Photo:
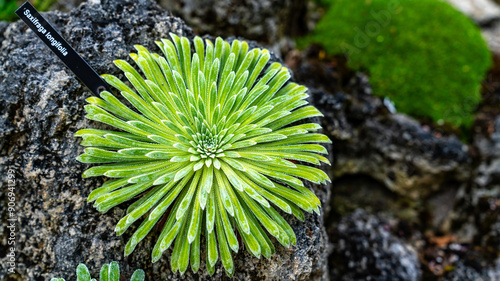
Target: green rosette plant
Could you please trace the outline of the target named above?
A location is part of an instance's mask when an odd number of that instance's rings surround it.
[[[109,264],[104,264],[100,271],[100,281],[120,281],[120,272],[118,263],[113,261]],[[77,268],[76,272],[77,276],[77,281],[96,281],[96,279],[92,278],[88,269],[84,264],[80,264]],[[143,270],[136,270],[131,277],[130,281],[145,281],[145,274]],[[52,278],[51,281],[65,281],[65,278]]]
[[[112,178],[90,194],[88,199],[99,211],[104,212],[128,200],[136,200],[128,207],[126,215],[118,222],[115,230],[118,235],[122,234],[136,221],[142,218],[142,223],[125,246],[125,255],[130,255],[136,246],[165,215],[166,221],[152,253],[152,262],[158,261],[164,251],[174,244],[171,260],[171,270],[184,273],[190,263],[194,273],[200,268],[200,240],[203,235],[206,240],[206,263],[209,274],[213,274],[219,255],[228,276],[235,272],[231,252],[238,252],[240,248],[238,233],[247,250],[257,257],[264,256],[269,259],[275,250],[268,233],[286,247],[296,244],[296,238],[292,229],[276,209],[292,214],[300,220],[305,218],[302,210],[319,213],[320,202],[313,192],[304,186],[302,179],[315,183],[326,183],[329,179],[326,173],[307,164],[330,163],[322,154],[327,154],[327,149],[316,143],[331,143],[327,136],[314,132],[322,128],[317,124],[303,121],[322,114],[305,100],[308,96],[306,87],[287,81],[291,78],[289,71],[279,63],[270,63],[269,51],[256,48],[250,50],[246,42],[235,40],[231,44],[219,38],[213,42],[196,37],[192,41],[172,34],[170,40],[164,39],[157,43],[164,56],[150,52],[142,46],[135,46],[137,52],[130,55],[144,76],[124,60],[116,60],[115,65],[123,71],[131,87],[113,75],[102,75],[106,82],[118,90],[127,103],[122,102],[110,92],[104,91],[97,97],[87,98],[86,118],[114,126],[122,131],[84,129],[75,134],[83,139],[81,144],[88,147],[77,159],[82,162],[104,164],[85,170],[83,177],[105,176]]]

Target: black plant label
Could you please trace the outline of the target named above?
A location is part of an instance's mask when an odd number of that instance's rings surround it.
[[[34,32],[62,61],[93,93],[97,95],[104,90],[110,91],[106,84],[97,73],[69,44],[47,21],[27,0],[15,13],[31,28]]]

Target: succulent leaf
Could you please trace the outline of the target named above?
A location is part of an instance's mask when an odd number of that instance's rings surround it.
[[[113,261],[109,264],[104,264],[101,268],[99,276],[100,281],[120,281],[120,272],[118,263]],[[79,264],[76,271],[77,281],[97,281],[96,279],[92,278],[88,269],[84,264]],[[131,277],[130,281],[145,281],[145,274],[143,270],[136,270]],[[65,279],[61,278],[52,278],[51,281],[65,281]]]

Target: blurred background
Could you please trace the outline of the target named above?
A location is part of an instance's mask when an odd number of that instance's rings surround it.
[[[199,35],[238,37],[255,41],[275,52],[293,72],[295,81],[309,86],[314,104],[326,115],[321,121],[326,133],[333,141],[333,164],[330,173],[333,179],[329,205],[325,207],[325,224],[330,239],[329,258],[330,277],[334,280],[500,280],[500,0],[237,0],[157,0],[159,5],[182,19]],[[41,11],[57,10],[69,12],[83,1],[36,0],[31,2]],[[13,13],[22,2],[14,0],[0,0],[0,21],[17,21]]]

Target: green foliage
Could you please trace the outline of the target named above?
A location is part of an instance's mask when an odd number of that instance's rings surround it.
[[[16,9],[25,1],[11,0],[0,0],[0,21],[14,21],[18,19],[18,17],[15,13]],[[50,7],[57,0],[33,0],[35,1],[30,1],[33,5],[38,11],[47,11]]]
[[[431,0],[335,0],[330,4],[330,8],[318,24],[315,31],[311,36],[298,40],[299,45],[304,46],[312,42],[321,43],[329,54],[344,54],[348,56],[350,66],[355,69],[368,71],[375,95],[388,96],[395,102],[397,110],[419,117],[430,117],[436,121],[443,120],[452,124],[466,127],[471,124],[473,111],[480,100],[480,84],[491,63],[491,56],[478,28],[473,22],[443,1]]]
[[[15,0],[0,0],[0,21],[13,21],[18,18],[15,12],[18,7],[17,1]]]
[[[119,266],[117,262],[112,262],[109,264],[104,264],[100,271],[100,281],[120,281],[120,273]],[[96,279],[92,278],[88,269],[84,264],[80,264],[77,268],[77,281],[96,281]],[[145,274],[143,270],[136,270],[131,277],[130,281],[144,281],[145,277]],[[65,279],[61,278],[52,278],[51,281],[65,281]]]
[[[296,238],[291,227],[278,212],[275,207],[304,221],[303,211],[319,213],[320,200],[304,185],[301,179],[323,184],[330,179],[322,170],[305,165],[330,162],[322,155],[328,153],[324,147],[314,143],[330,143],[325,135],[313,132],[321,128],[318,124],[299,121],[322,114],[315,108],[307,105],[306,87],[287,82],[290,77],[289,71],[278,63],[268,63],[270,56],[267,50],[249,49],[248,43],[235,40],[230,44],[218,37],[214,43],[196,36],[193,41],[171,34],[172,41],[164,39],[157,44],[165,56],[151,53],[142,46],[135,46],[137,52],[130,55],[146,78],[124,60],[116,60],[115,65],[123,71],[134,90],[115,76],[103,75],[106,82],[115,87],[134,109],[130,108],[106,90],[100,96],[87,99],[87,118],[116,127],[124,132],[90,129],[79,130],[75,135],[83,138],[82,145],[88,146],[78,160],[84,163],[109,163],[85,170],[83,177],[106,176],[113,179],[91,193],[88,199],[99,211],[104,212],[128,200],[137,199],[128,207],[126,216],[118,222],[115,231],[121,236],[131,224],[140,219],[144,220],[125,246],[125,256],[130,254],[165,214],[166,222],[152,253],[152,262],[158,261],[164,251],[174,244],[171,260],[171,270],[185,273],[189,264],[195,273],[200,267],[200,241],[202,233],[206,241],[206,261],[208,272],[213,275],[219,256],[228,276],[235,272],[231,253],[240,249],[237,232],[248,250],[258,258],[262,255],[268,258],[276,251],[266,233],[272,234],[285,248],[296,244]]]

